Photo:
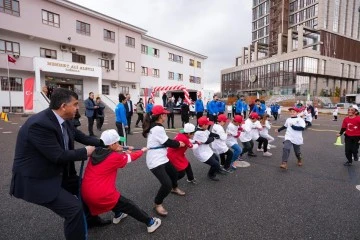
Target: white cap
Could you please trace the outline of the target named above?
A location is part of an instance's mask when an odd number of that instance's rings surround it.
[[[184,129],[180,132],[186,133],[190,133],[195,132],[195,126],[191,123],[187,123],[184,125]]]
[[[358,111],[359,111],[359,109],[357,105],[355,104],[351,105],[350,108],[352,108]]]
[[[100,139],[103,141],[104,145],[108,146],[115,143],[120,141],[120,137],[118,133],[115,129],[111,129],[109,130],[105,130],[101,135]]]

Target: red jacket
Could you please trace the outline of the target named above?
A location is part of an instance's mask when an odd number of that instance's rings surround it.
[[[345,135],[350,136],[360,136],[360,116],[357,116],[353,118],[345,117],[342,124],[342,128],[346,128],[345,133]]]
[[[184,142],[185,146],[186,147],[176,148],[168,148],[167,151],[167,156],[169,160],[176,169],[178,171],[183,171],[188,166],[189,162],[186,157],[185,153],[188,148],[192,148],[193,146],[190,140],[186,134],[180,133],[179,132],[174,139],[175,140]]]

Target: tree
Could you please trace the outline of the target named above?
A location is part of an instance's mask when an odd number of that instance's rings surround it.
[[[340,97],[341,91],[340,93],[340,88],[337,86],[335,89],[334,96],[336,97]]]

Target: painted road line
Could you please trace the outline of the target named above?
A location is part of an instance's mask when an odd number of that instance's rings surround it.
[[[12,123],[10,124],[16,125],[19,123]]]
[[[4,134],[9,134],[13,132],[9,131],[7,132],[1,132]]]
[[[338,133],[340,131],[336,130],[324,129],[318,129],[308,128],[308,130],[310,130],[320,132],[334,132]]]

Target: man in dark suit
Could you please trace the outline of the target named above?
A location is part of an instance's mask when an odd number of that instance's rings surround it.
[[[133,113],[133,105],[131,100],[129,99],[131,98],[130,94],[126,94],[126,103],[124,103],[125,108],[126,112],[127,124],[128,122],[127,134],[132,135],[130,127],[131,125],[131,120]]]
[[[71,121],[73,119],[78,108],[78,98],[77,94],[67,89],[57,88],[52,94],[49,108],[29,118],[20,129],[17,138],[10,191],[11,195],[29,202],[48,208],[63,218],[65,218],[64,229],[66,239],[85,239],[86,232],[82,204],[79,199],[67,190],[67,186],[66,181],[68,177],[76,175],[74,161],[85,160],[92,154],[96,146],[100,146],[100,141],[95,138],[87,136],[79,130],[74,127]],[[88,146],[77,149],[74,149],[74,140]]]
[[[94,101],[94,94],[95,93],[91,92],[89,94],[88,100],[87,98],[84,102],[85,108],[85,115],[88,119],[88,127],[89,135],[91,136],[95,136],[93,132],[93,126],[95,117],[96,119],[96,114],[95,110],[99,108]]]

